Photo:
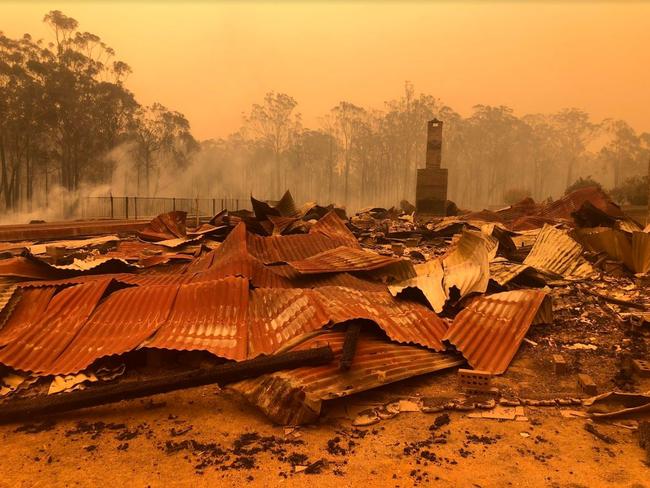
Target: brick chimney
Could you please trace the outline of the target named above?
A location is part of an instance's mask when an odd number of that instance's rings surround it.
[[[427,123],[426,167],[417,171],[416,194],[416,209],[417,213],[427,215],[445,215],[445,205],[447,197],[447,190],[448,170],[441,168],[442,130],[443,126],[443,122],[437,119],[433,119]]]

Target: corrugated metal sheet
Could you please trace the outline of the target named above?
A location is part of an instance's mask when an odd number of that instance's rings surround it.
[[[343,273],[332,273],[317,275],[299,275],[290,280],[291,284],[296,288],[316,288],[326,286],[333,286],[344,287],[364,291],[372,291],[379,292],[386,291],[387,287],[385,284],[355,276],[344,271]],[[294,269],[288,266],[285,266],[290,269]]]
[[[183,211],[174,211],[159,215],[152,220],[145,228],[138,233],[139,237],[148,241],[163,241],[178,238],[182,238],[186,236],[186,222],[187,212]]]
[[[432,311],[418,302],[406,299],[396,299],[388,292],[366,292],[339,287],[322,287],[311,290],[319,297],[320,302],[332,323],[336,324],[354,319],[365,319],[375,322],[394,341],[421,345],[439,351],[445,350],[441,340],[447,329],[447,324]]]
[[[191,282],[209,281],[221,279],[228,277],[240,277],[247,278],[254,287],[273,288],[292,288],[293,286],[289,280],[273,272],[273,270],[265,266],[258,260],[254,257],[249,255],[240,255],[227,260],[220,261],[209,269],[195,274]]]
[[[67,272],[56,270],[42,262],[31,259],[21,256],[0,260],[0,276],[18,277],[23,278],[36,280],[41,279],[52,279],[62,275],[66,275]]]
[[[0,331],[11,314],[17,303],[20,296],[18,292],[18,283],[17,279],[0,277]]]
[[[20,300],[19,300],[5,324],[0,330],[0,347],[3,347],[13,341],[22,334],[44,313],[54,294],[58,289],[55,287],[41,287],[37,288],[20,289]]]
[[[385,267],[398,261],[398,259],[388,256],[381,255],[365,250],[347,247],[343,247],[328,250],[299,261],[290,261],[288,264],[302,274],[314,274],[339,272],[370,271]]]
[[[544,217],[536,215],[532,215],[530,216],[521,217],[512,222],[510,228],[514,231],[524,231],[538,229],[542,228],[546,224],[552,225],[557,223],[557,219],[549,217]]]
[[[92,238],[75,240],[51,241],[32,245],[28,247],[30,253],[34,255],[46,253],[48,248],[63,248],[69,250],[73,250],[85,248],[105,247],[118,242],[121,239],[115,235],[109,235]]]
[[[338,364],[344,340],[344,331],[324,331],[323,333],[308,339],[293,349],[305,349],[329,344],[335,352],[335,360],[327,365],[316,367],[305,367],[277,373],[239,382],[231,386],[264,412],[275,423],[297,425],[315,420],[320,413],[322,401],[342,397],[415,376],[433,372],[460,365],[465,361],[456,355],[434,352],[413,346],[396,345],[381,339],[372,334],[362,333],[359,338],[355,355],[350,369],[345,372],[338,371]]]
[[[389,285],[390,293],[395,297],[404,290],[408,288],[415,288],[421,291],[435,312],[441,312],[444,306],[447,296],[443,284],[444,273],[442,263],[439,259],[433,259],[422,264],[413,265],[415,276],[399,282]]]
[[[583,248],[566,233],[547,224],[539,234],[530,252],[523,263],[543,272],[562,276],[566,278],[585,278],[595,275],[592,266],[582,256]]]
[[[64,289],[54,296],[41,316],[35,319],[26,330],[0,350],[0,363],[7,365],[19,370],[30,371],[40,374],[50,374],[54,363],[72,341],[95,308],[111,281],[109,278],[72,286]]]
[[[504,258],[496,258],[490,262],[489,266],[490,272],[490,279],[503,286],[527,270],[531,269],[531,267],[524,264],[512,262]]]
[[[129,288],[112,292],[97,308],[87,321],[80,326],[74,337],[47,367],[42,366],[40,371],[49,374],[66,374],[75,373],[84,369],[98,359],[109,355],[120,354],[133,350],[141,344],[157,330],[168,317],[180,285],[149,285]]]
[[[587,229],[577,229],[573,232],[577,240],[587,249],[596,252],[604,252],[613,259],[623,262],[630,270],[634,270],[632,246],[631,238],[622,231],[610,228],[591,228]]]
[[[455,345],[474,369],[500,374],[506,371],[536,315],[545,297],[545,292],[537,290],[515,290],[477,298],[456,316],[444,339]]]
[[[582,206],[584,202],[588,201],[596,207],[612,217],[619,218],[624,217],[624,214],[618,205],[612,202],[608,195],[601,189],[593,185],[592,187],[580,188],[549,204],[539,211],[539,216],[557,219],[571,219],[571,213],[577,210]]]
[[[330,322],[330,318],[322,305],[312,290],[294,289],[255,289],[251,293],[249,313],[250,325],[249,356],[272,353],[291,340],[305,333],[320,329]]]
[[[448,297],[450,288],[455,287],[459,290],[462,297],[474,292],[482,293],[486,291],[489,280],[489,261],[496,255],[498,240],[481,232],[464,230],[452,251],[443,259],[443,265],[444,273],[443,286]]]
[[[634,232],[632,236],[632,248],[634,271],[637,273],[646,273],[650,272],[650,233],[644,232]]]
[[[144,343],[143,347],[179,350],[203,350],[228,359],[241,360],[248,358],[248,308],[249,294],[248,281],[241,278],[232,277],[222,280],[180,285],[168,319],[164,321],[153,337]]]
[[[335,212],[331,211],[310,228],[309,233],[292,235],[263,237],[248,233],[247,238],[247,247],[249,252],[266,264],[301,260],[328,250],[341,246],[360,248],[355,236],[347,228],[342,220],[337,216]]]

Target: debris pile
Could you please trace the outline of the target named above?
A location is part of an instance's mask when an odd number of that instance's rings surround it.
[[[159,371],[189,363],[198,368],[249,367],[246,379],[229,385],[279,424],[311,423],[319,417],[323,402],[415,376],[467,365],[488,378],[504,374],[524,343],[531,345],[558,374],[579,373],[599,353],[629,365],[621,375],[647,369],[647,351],[650,257],[650,233],[631,219],[599,189],[589,187],[542,205],[528,199],[502,210],[476,212],[426,220],[396,209],[365,209],[348,219],[343,209],[311,203],[298,207],[288,192],[275,204],[252,199],[253,211],[221,212],[209,221],[190,226],[183,211],[160,215],[134,232],[79,239],[0,243],[0,394],[7,406],[23,396],[38,404],[40,395],[74,395],[72,389],[100,390],[102,383],[127,381],[130,369],[139,367],[134,358],[145,353],[148,365]],[[326,359],[304,365],[289,363],[251,370],[248,363],[262,357],[272,358],[326,346],[332,350]],[[563,361],[567,354],[575,354],[576,361]]]

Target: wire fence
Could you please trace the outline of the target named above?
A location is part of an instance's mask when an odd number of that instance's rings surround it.
[[[109,219],[136,219],[151,218],[163,213],[179,210],[187,212],[189,217],[211,217],[223,210],[251,210],[250,199],[228,198],[178,198],[156,197],[135,197],[101,196],[99,197],[81,197],[79,203],[79,218],[86,219],[104,218]]]

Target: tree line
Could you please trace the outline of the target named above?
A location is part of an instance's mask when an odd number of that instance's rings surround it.
[[[553,113],[517,116],[508,106],[477,105],[465,117],[430,94],[417,93],[413,85],[406,81],[403,94],[377,108],[362,107],[343,100],[320,118],[316,128],[304,126],[296,99],[285,93],[270,92],[246,112],[241,128],[228,137],[197,142],[185,116],[158,103],[143,107],[125,85],[132,68],[115,58],[115,52],[96,35],[80,31],[77,21],[58,11],[50,11],[43,20],[53,29],[51,41],[35,40],[28,34],[13,40],[0,33],[0,203],[6,209],[22,209],[47,205],[51,188],[58,187],[73,195],[105,184],[105,191],[118,195],[197,197],[242,197],[277,198],[288,188],[298,200],[342,204],[353,210],[368,206],[391,206],[403,199],[414,201],[416,169],[425,165],[426,121],[435,117],[443,121],[443,167],[449,168],[449,197],[461,207],[475,209],[499,205],[527,195],[539,200],[562,194],[564,189],[581,177],[591,176],[626,203],[642,204],[647,196],[647,172],[650,155],[650,133],[638,133],[624,120],[594,121],[587,112],[572,107]]]

